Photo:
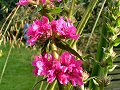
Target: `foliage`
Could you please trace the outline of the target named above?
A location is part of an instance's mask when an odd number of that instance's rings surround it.
[[[57,59],[59,60],[58,57],[65,51],[67,51],[71,53],[81,60],[83,60],[83,66],[84,70],[88,72],[83,77],[89,73],[89,78],[87,77],[84,81],[85,85],[79,87],[79,85],[78,84],[75,88],[71,83],[66,84],[68,85],[62,85],[57,79],[57,83],[56,85],[56,81],[51,84],[47,84],[46,90],[50,89],[51,90],[55,88],[59,88],[60,90],[64,90],[69,87],[69,90],[75,90],[87,88],[94,90],[103,90],[105,86],[106,86],[110,83],[110,79],[108,76],[109,71],[113,71],[117,66],[118,65],[113,65],[113,61],[115,60],[117,56],[115,52],[114,51],[114,47],[116,47],[120,45],[120,15],[119,11],[120,5],[120,1],[118,0],[89,0],[91,1],[83,0],[62,0],[64,1],[58,3],[56,1],[51,3],[49,0],[46,4],[44,3],[40,4],[31,0],[31,4],[15,8],[13,11],[15,14],[9,16],[13,16],[13,18],[8,17],[9,19],[5,22],[9,23],[2,26],[5,27],[1,30],[6,34],[3,34],[1,41],[3,40],[5,42],[6,40],[11,42],[12,44],[13,40],[16,45],[23,44],[27,41],[27,45],[30,44],[27,39],[31,40],[30,42],[34,43],[33,46],[40,50],[41,55],[44,55],[44,53],[49,52]],[[56,31],[59,27],[61,23],[58,23],[58,28],[52,31],[52,35],[50,32],[50,36],[46,32],[42,35],[48,35],[47,37],[38,34],[39,38],[34,35],[30,33],[29,33],[32,27],[37,21],[34,20],[40,20],[41,18],[43,23],[43,16],[47,16],[49,18],[46,28],[50,24],[52,28],[51,30],[53,29],[52,24],[53,19],[54,21],[58,22],[60,17],[63,16],[66,20],[64,24],[65,26],[65,23],[69,24],[74,23],[74,25],[63,27],[64,29],[75,26],[77,29],[77,33],[81,35],[79,40],[71,40],[70,36],[68,35],[64,32],[64,35],[60,33],[58,34],[59,31]],[[29,32],[22,32],[24,27],[24,31],[26,30],[24,25],[26,25],[27,24],[32,24],[31,27],[27,27]],[[33,40],[34,36],[38,39]],[[24,38],[26,34],[28,38]],[[67,20],[70,21],[68,20],[72,21],[68,23]],[[71,28],[71,34],[72,32],[73,28],[72,30]],[[42,88],[42,84],[41,87],[39,88]],[[43,39],[40,38],[45,38]]]

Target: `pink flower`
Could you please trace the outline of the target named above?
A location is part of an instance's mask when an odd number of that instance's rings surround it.
[[[50,31],[51,27],[49,23],[49,21],[47,17],[43,16],[42,19],[43,20],[35,20],[33,23],[28,29],[27,36],[28,34],[29,38],[27,41],[31,46],[35,44],[35,43],[38,39],[42,41],[43,41],[50,36]]]
[[[76,29],[73,24],[68,21],[69,22],[64,21],[63,17],[62,17],[58,20],[53,20],[51,23],[52,30],[61,36],[66,37],[64,38],[68,38],[75,39],[75,40],[79,38],[80,35],[78,34],[76,34]]]
[[[59,2],[63,0],[57,0]]]
[[[15,4],[20,5],[22,5],[23,6],[28,4],[29,3],[28,0],[19,0],[19,2]]]
[[[60,58],[61,64],[61,66],[63,66],[62,70],[64,70],[64,71],[63,72],[68,74],[68,76],[70,80],[71,81],[73,86],[76,86],[76,84],[81,85],[79,86],[83,85],[82,76],[82,69],[81,64],[82,66],[82,61],[80,60],[75,60],[75,56],[68,52],[64,52],[61,56]],[[67,67],[65,70],[64,69],[64,67]]]
[[[58,0],[56,1],[61,2],[63,0]],[[56,0],[48,0],[52,2]]]
[[[41,2],[43,5],[46,4],[46,0],[41,0]]]
[[[43,5],[47,4],[46,3],[46,0],[40,0]],[[56,0],[49,0],[47,1],[53,2]],[[59,2],[63,0],[57,0]]]
[[[67,83],[71,80],[70,79],[69,75],[62,72],[63,73],[59,73],[58,78],[59,82],[62,84],[69,84]]]
[[[35,56],[35,59],[32,63],[33,66],[35,66],[35,70],[34,68],[33,73],[37,76],[43,76],[47,74],[49,69],[50,68],[52,64],[51,65],[51,60],[54,58],[49,54],[45,54],[44,56],[40,55],[41,56]],[[50,60],[48,60],[49,57]]]
[[[60,83],[61,84],[68,84],[68,82],[71,82],[73,86],[76,86],[77,84],[81,86],[82,84],[83,86],[82,66],[81,68],[82,62],[81,60],[77,60],[76,61],[75,56],[68,52],[64,52],[60,57],[60,60],[59,61],[53,58],[53,56],[49,54],[45,54],[44,56],[40,55],[39,57],[37,56],[35,56],[35,60],[32,63],[33,66],[35,66],[35,69],[33,70],[34,74],[38,76],[41,75],[39,76],[44,76],[46,77],[48,82],[51,83],[55,80],[57,79]]]
[[[56,79],[57,79],[58,74],[61,72],[61,65],[59,61],[54,59],[52,62],[53,63],[52,67],[48,70],[47,79],[48,82],[51,83]]]

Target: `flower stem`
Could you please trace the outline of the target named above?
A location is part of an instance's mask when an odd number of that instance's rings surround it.
[[[80,86],[80,89],[83,90],[84,90],[84,85]]]
[[[96,5],[98,1],[99,0],[91,0],[91,1],[85,13],[84,14],[82,19],[77,28],[78,32],[77,30],[77,33],[81,34],[84,28],[87,23],[88,19],[89,19],[92,12]],[[76,44],[77,40],[72,40],[71,44],[69,45],[72,46],[73,46],[75,42]]]
[[[75,0],[72,0],[72,5],[71,5],[68,17],[70,20],[72,18],[73,10],[74,10]]]
[[[52,43],[52,54],[56,60],[57,58],[58,60],[59,56],[57,52],[57,48],[55,44],[56,43]]]
[[[104,85],[102,85],[101,87],[100,85],[100,90],[104,90]]]
[[[39,90],[43,90],[42,89],[44,82],[42,80]]]
[[[48,82],[48,84],[45,90],[56,90],[54,88],[57,82],[57,80],[55,81],[54,82],[50,84]]]
[[[105,4],[106,0],[104,0],[104,1],[98,15],[94,25],[92,29],[92,31],[87,43],[85,48],[85,52],[86,52],[91,39],[94,32],[96,26],[101,14]]]
[[[55,59],[59,59],[59,56],[57,52],[57,46],[55,44],[55,36],[53,32],[52,39],[52,43],[51,47],[52,49],[52,55],[53,55]]]
[[[59,83],[59,80],[58,82],[58,86],[59,90],[64,90],[64,86]]]

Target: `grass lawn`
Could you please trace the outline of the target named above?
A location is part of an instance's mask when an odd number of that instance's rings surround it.
[[[33,60],[33,56],[36,52],[27,48],[23,47],[20,47],[20,48],[16,46],[16,47],[13,48],[11,52],[10,56],[8,60],[7,66],[3,77],[2,82],[0,85],[0,90],[32,90],[32,88],[35,82],[35,78],[36,79],[32,72],[32,71],[34,67],[32,66],[31,65],[31,61]],[[0,46],[0,50],[2,47],[3,52],[3,56],[1,57],[0,58],[0,76],[7,56],[10,46],[8,45],[5,46]]]

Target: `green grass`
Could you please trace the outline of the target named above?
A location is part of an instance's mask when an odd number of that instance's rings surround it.
[[[31,64],[32,59],[33,61],[33,56],[35,53],[36,52],[27,48],[23,47],[17,48],[19,47],[14,47],[11,52],[7,65],[5,72],[3,76],[2,83],[0,85],[0,90],[32,90],[32,88],[34,84],[36,78],[35,77],[32,72],[33,68],[34,68]],[[0,46],[2,48],[3,52],[3,55],[4,56],[0,57],[0,75],[1,73],[6,59],[10,46],[8,45],[4,46]]]

